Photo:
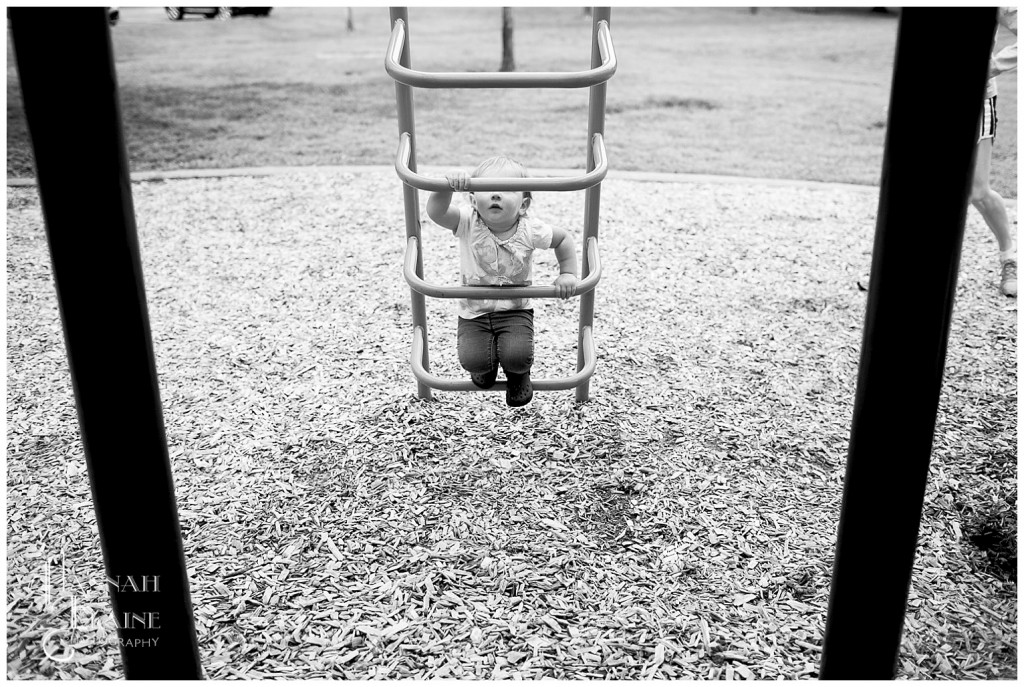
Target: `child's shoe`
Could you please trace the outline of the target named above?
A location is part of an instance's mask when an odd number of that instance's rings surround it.
[[[492,370],[487,373],[479,374],[471,374],[471,380],[473,384],[482,389],[488,389],[494,386],[499,371],[496,365]]]
[[[1002,262],[1001,267],[1001,281],[1000,290],[1002,294],[1013,297],[1017,297],[1017,267],[1016,260],[1010,259]]]
[[[521,375],[508,374],[507,377],[506,401],[509,406],[514,407],[524,406],[532,400],[533,394],[533,389],[529,372]]]

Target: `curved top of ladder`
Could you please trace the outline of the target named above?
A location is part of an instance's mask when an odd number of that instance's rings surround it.
[[[456,72],[432,73],[413,70],[400,64],[401,55],[405,47],[406,29],[403,19],[395,19],[385,62],[386,71],[394,80],[409,86],[425,88],[577,88],[594,86],[606,82],[617,70],[617,61],[607,20],[598,22],[596,38],[602,61],[601,65],[590,70],[578,72]]]

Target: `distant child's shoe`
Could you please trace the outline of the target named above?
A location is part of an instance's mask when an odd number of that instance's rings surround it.
[[[521,375],[507,374],[508,379],[506,393],[506,401],[509,406],[514,407],[524,406],[532,400],[533,396],[533,389],[529,372]]]
[[[473,384],[482,389],[488,389],[494,386],[498,372],[498,368],[495,367],[487,373],[481,374],[471,374],[471,380]]]
[[[1001,272],[1001,281],[1000,290],[1005,296],[1017,297],[1017,267],[1016,260],[1011,260],[1002,261]]]

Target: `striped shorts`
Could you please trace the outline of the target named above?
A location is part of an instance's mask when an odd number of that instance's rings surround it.
[[[978,141],[988,138],[994,139],[997,126],[996,103],[997,96],[985,99],[984,106],[979,129]]]

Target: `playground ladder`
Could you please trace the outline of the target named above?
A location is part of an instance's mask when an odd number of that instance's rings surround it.
[[[429,371],[425,296],[437,298],[557,298],[555,286],[500,287],[440,286],[428,283],[423,278],[418,190],[449,191],[447,181],[416,174],[415,130],[412,88],[589,88],[587,171],[579,176],[565,177],[470,179],[468,191],[585,191],[584,232],[581,279],[577,289],[580,305],[576,374],[567,377],[532,380],[536,391],[576,389],[576,401],[588,401],[590,379],[596,367],[596,354],[593,340],[594,290],[601,276],[598,242],[600,185],[608,170],[603,138],[607,80],[616,72],[617,64],[609,28],[610,8],[593,8],[591,70],[560,73],[534,72],[467,72],[429,73],[411,69],[407,7],[390,8],[392,32],[385,62],[386,72],[395,80],[399,130],[399,143],[395,166],[403,185],[407,243],[404,267],[405,277],[411,288],[413,328],[411,364],[421,398],[431,398],[431,389],[452,390],[481,390],[468,380],[438,377]],[[506,382],[497,382],[492,390],[505,390]]]

